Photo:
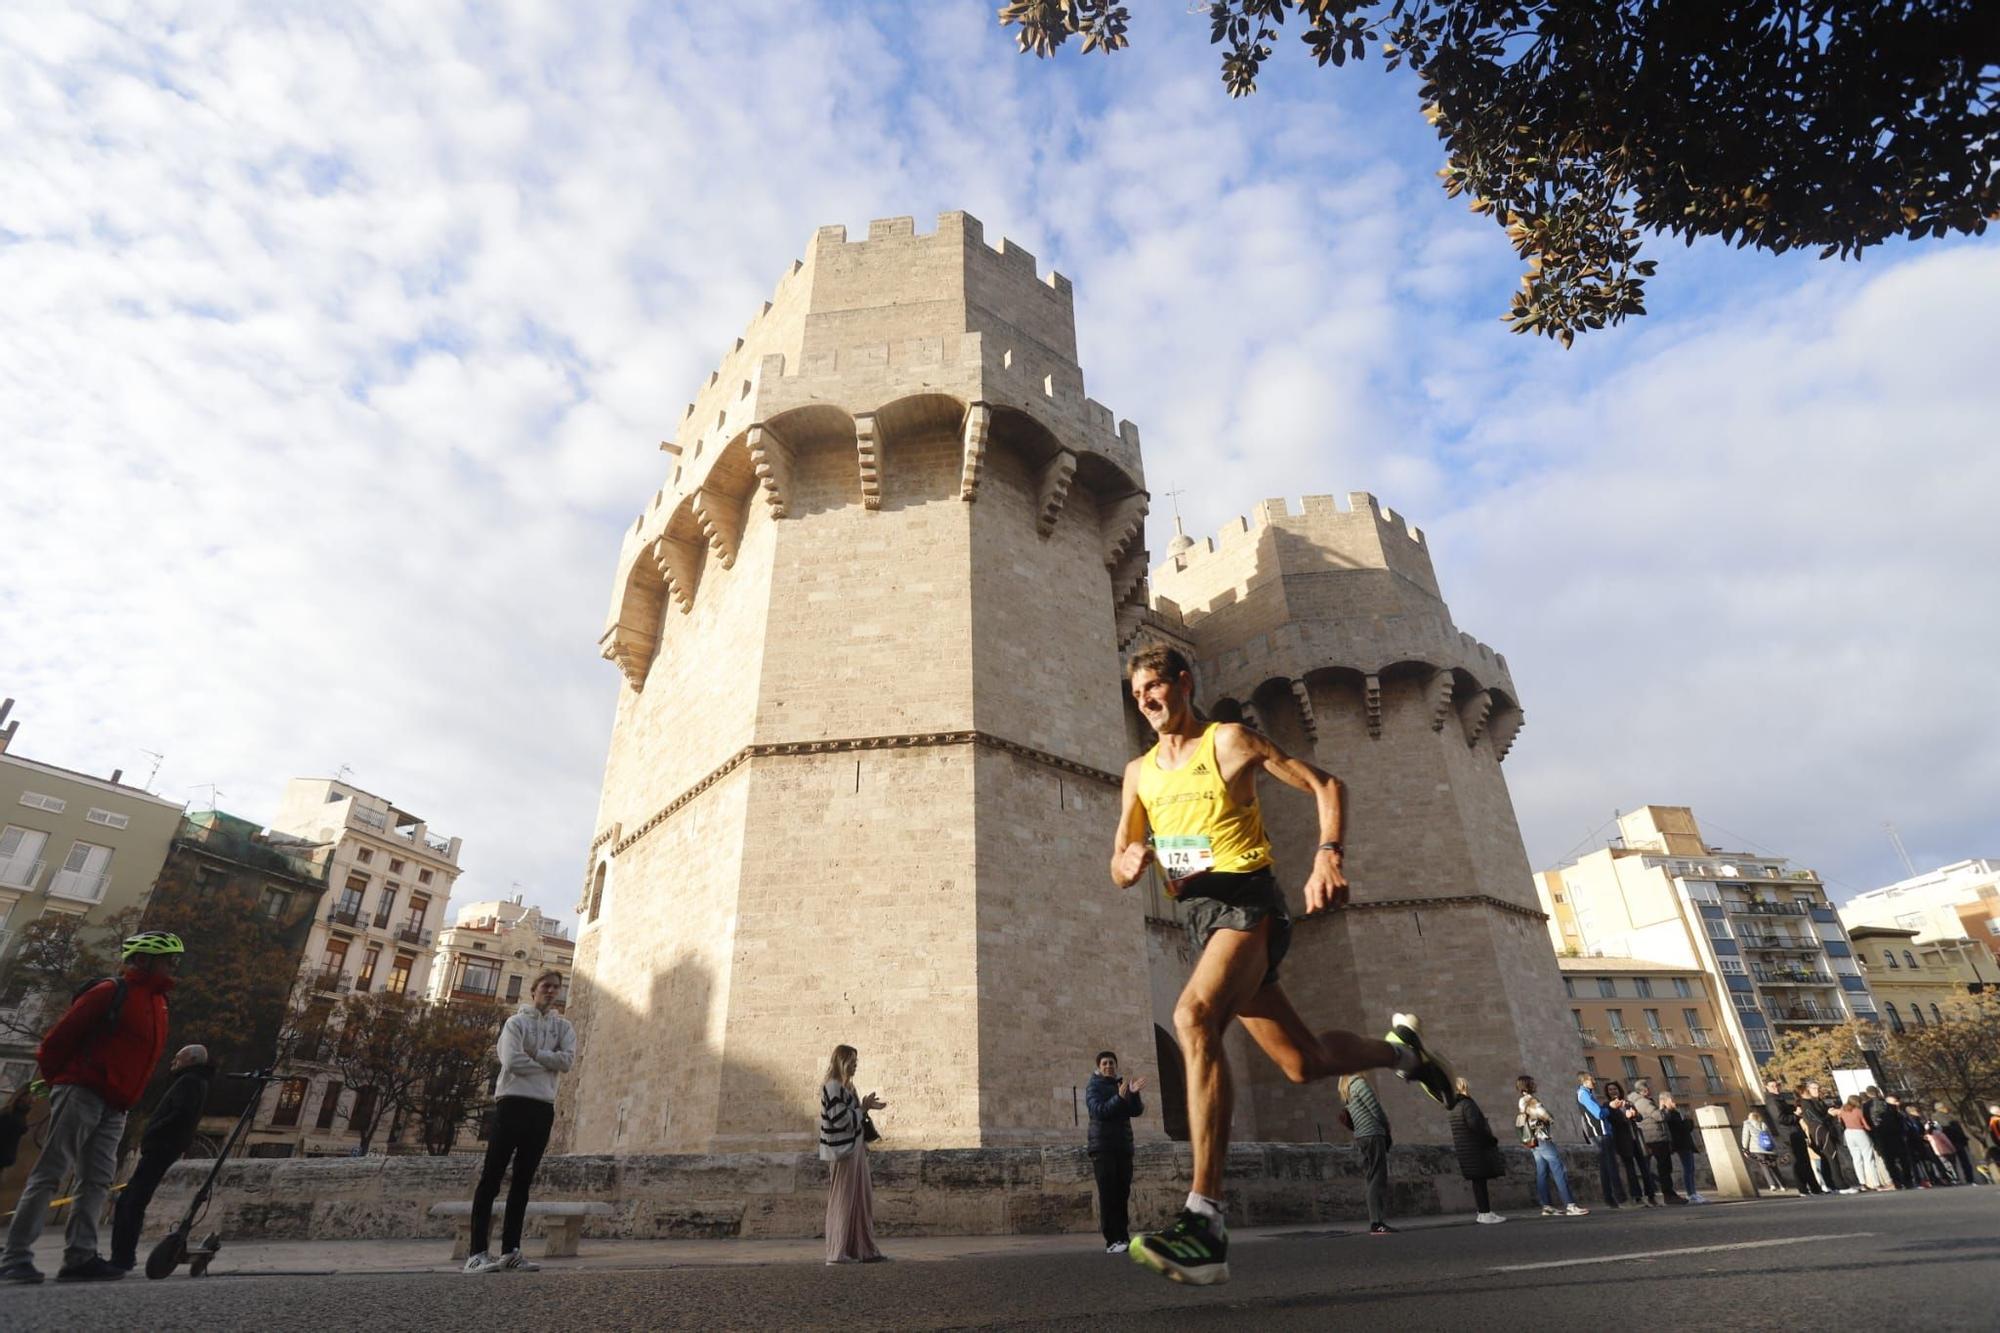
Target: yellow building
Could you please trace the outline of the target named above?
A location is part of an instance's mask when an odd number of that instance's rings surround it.
[[[1937,939],[1920,943],[1918,929],[1859,925],[1848,930],[1857,956],[1889,1027],[1899,1032],[1949,1020],[1953,1004],[1995,985],[1993,960],[1983,947],[1966,939]]]
[[[1711,1105],[1728,1107],[1732,1124],[1741,1122],[1746,1103],[1738,1072],[1747,1063],[1734,1048],[1720,1015],[1711,979],[1698,969],[1648,960],[1602,956],[1558,958],[1565,996],[1584,1051],[1585,1068],[1601,1080],[1616,1079],[1628,1088],[1637,1077],[1648,1077],[1656,1091],[1671,1092],[1685,1109]],[[1557,1078],[1541,1078],[1543,1089],[1558,1086]],[[1559,1086],[1572,1087],[1569,1070]]]

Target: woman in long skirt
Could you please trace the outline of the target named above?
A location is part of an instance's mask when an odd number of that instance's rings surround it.
[[[888,1105],[872,1092],[861,1098],[854,1090],[853,1078],[858,1066],[858,1052],[853,1046],[839,1045],[832,1052],[823,1083],[819,1139],[819,1158],[831,1163],[831,1181],[825,1225],[827,1264],[882,1261],[884,1257],[875,1244],[872,1208],[872,1193],[864,1128],[866,1113]]]

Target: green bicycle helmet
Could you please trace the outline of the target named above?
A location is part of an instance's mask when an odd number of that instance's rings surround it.
[[[163,931],[145,931],[124,939],[120,952],[121,961],[128,961],[138,955],[182,955],[185,951],[182,940],[175,934]]]

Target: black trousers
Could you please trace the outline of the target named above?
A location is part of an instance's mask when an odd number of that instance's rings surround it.
[[[182,1155],[181,1151],[151,1151],[142,1149],[133,1173],[118,1200],[114,1213],[110,1260],[127,1267],[136,1265],[136,1249],[142,1234],[146,1210],[164,1174]]]
[[[1630,1186],[1630,1197],[1634,1199],[1656,1197],[1657,1191],[1651,1169],[1651,1160],[1636,1138],[1620,1141],[1618,1148],[1624,1162]]]
[[[1102,1234],[1107,1244],[1128,1242],[1130,1238],[1128,1207],[1133,1174],[1133,1154],[1129,1151],[1107,1151],[1090,1154],[1098,1195]]]
[[[1480,1213],[1488,1213],[1492,1211],[1491,1207],[1488,1180],[1484,1179],[1474,1179],[1470,1181],[1475,1202],[1476,1210]]]
[[[1388,1162],[1389,1144],[1387,1135],[1370,1134],[1355,1137],[1354,1143],[1359,1155],[1365,1182],[1367,1204],[1371,1225],[1385,1223],[1388,1192]]]
[[[1801,1195],[1824,1193],[1813,1172],[1808,1156],[1807,1136],[1802,1128],[1793,1128],[1788,1135],[1788,1146],[1792,1156],[1792,1165],[1795,1187]]]
[[[473,1196],[470,1255],[488,1251],[492,1205],[512,1159],[512,1176],[503,1219],[502,1254],[519,1249],[533,1179],[547,1145],[553,1125],[555,1104],[525,1097],[503,1097],[498,1099],[482,1172]]]
[[[1908,1188],[1914,1185],[1911,1160],[1907,1148],[1905,1135],[1894,1130],[1881,1132],[1870,1130],[1870,1137],[1894,1184],[1899,1187]]]
[[[1673,1187],[1673,1152],[1670,1140],[1643,1145],[1652,1167],[1651,1180],[1657,1183],[1659,1194],[1670,1202],[1679,1203],[1680,1197]]]

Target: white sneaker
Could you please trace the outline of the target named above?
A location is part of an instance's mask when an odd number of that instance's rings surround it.
[[[1701,1205],[1710,1202],[1704,1197],[1697,1193],[1691,1193],[1687,1197],[1687,1201],[1691,1204]]]
[[[1481,1212],[1476,1215],[1476,1222],[1483,1224],[1498,1224],[1507,1220],[1504,1216],[1494,1212]]]
[[[532,1272],[540,1271],[540,1265],[527,1261],[518,1249],[506,1252],[494,1266],[503,1271]]]
[[[1128,1252],[1129,1247],[1128,1242],[1121,1242],[1108,1243],[1105,1252],[1111,1254],[1122,1254]]]
[[[488,1252],[483,1251],[469,1256],[462,1270],[463,1274],[482,1274],[494,1271],[501,1267],[501,1261],[491,1256]]]
[[[1572,1203],[1564,1210],[1563,1215],[1573,1217],[1584,1216],[1588,1215],[1590,1210],[1579,1205]]]
[[[1545,1205],[1541,1207],[1541,1215],[1545,1217],[1556,1216],[1561,1215],[1561,1210],[1549,1205]]]

